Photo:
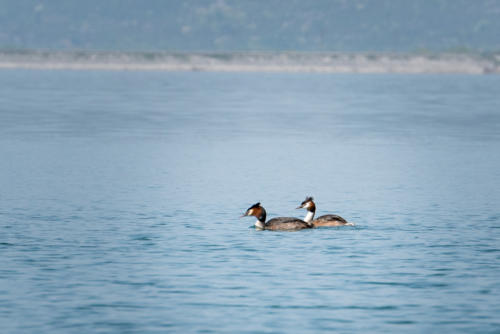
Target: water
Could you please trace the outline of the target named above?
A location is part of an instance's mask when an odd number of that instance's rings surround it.
[[[0,324],[4,333],[250,333],[393,332],[500,332],[500,111],[500,76],[424,75],[350,75],[55,71],[2,70],[0,74]],[[237,219],[251,205],[260,200],[270,216],[306,214],[294,209],[307,195],[314,195],[319,214],[336,213],[358,224],[354,227],[316,229],[296,232],[259,232],[252,228],[253,218]]]

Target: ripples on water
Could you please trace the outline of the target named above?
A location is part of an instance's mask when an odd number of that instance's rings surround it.
[[[467,76],[345,75],[26,71],[1,71],[0,88],[0,322],[5,333],[62,333],[107,332],[127,333],[194,332],[217,333],[362,332],[500,332],[500,262],[500,156],[499,76]],[[250,227],[254,220],[237,218],[250,205],[261,200],[269,216],[306,214],[294,209],[306,195],[315,195],[319,214],[336,213],[357,223],[357,227],[325,228],[289,233],[259,232]]]

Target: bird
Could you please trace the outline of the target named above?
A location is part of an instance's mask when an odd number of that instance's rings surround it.
[[[313,197],[308,196],[296,209],[300,209],[303,208],[307,209],[307,213],[304,219],[305,222],[311,224],[315,227],[326,226],[354,226],[355,224],[347,221],[342,217],[337,215],[331,214],[324,215],[314,219],[316,208]]]
[[[245,213],[240,217],[250,216],[254,216],[257,218],[257,222],[255,224],[255,228],[261,230],[297,230],[309,228],[313,228],[313,225],[302,220],[297,218],[289,217],[280,217],[274,218],[266,222],[266,210],[261,206],[260,201],[247,209]]]

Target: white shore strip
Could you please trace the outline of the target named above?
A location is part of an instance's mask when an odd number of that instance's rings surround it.
[[[500,54],[486,56],[461,54],[441,54],[431,55],[409,54],[378,54],[304,53],[283,52],[277,53],[187,53],[183,54],[165,53],[71,52],[0,52],[0,69],[81,70],[140,71],[197,71],[230,72],[300,72],[323,73],[397,73],[420,74],[427,73],[500,74]]]

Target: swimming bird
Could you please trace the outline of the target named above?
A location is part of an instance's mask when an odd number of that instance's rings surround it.
[[[249,216],[253,216],[257,217],[257,221],[255,224],[256,229],[263,230],[296,230],[308,228],[312,228],[313,225],[297,218],[289,217],[280,217],[274,218],[266,222],[266,213],[265,209],[261,206],[260,202],[251,206],[241,217]]]
[[[306,198],[297,209],[303,208],[307,209],[307,213],[304,219],[304,221],[310,224],[314,225],[314,227],[325,226],[354,226],[354,223],[348,222],[343,218],[337,215],[331,214],[321,216],[316,219],[314,219],[316,208],[315,204],[312,197],[306,197]]]

